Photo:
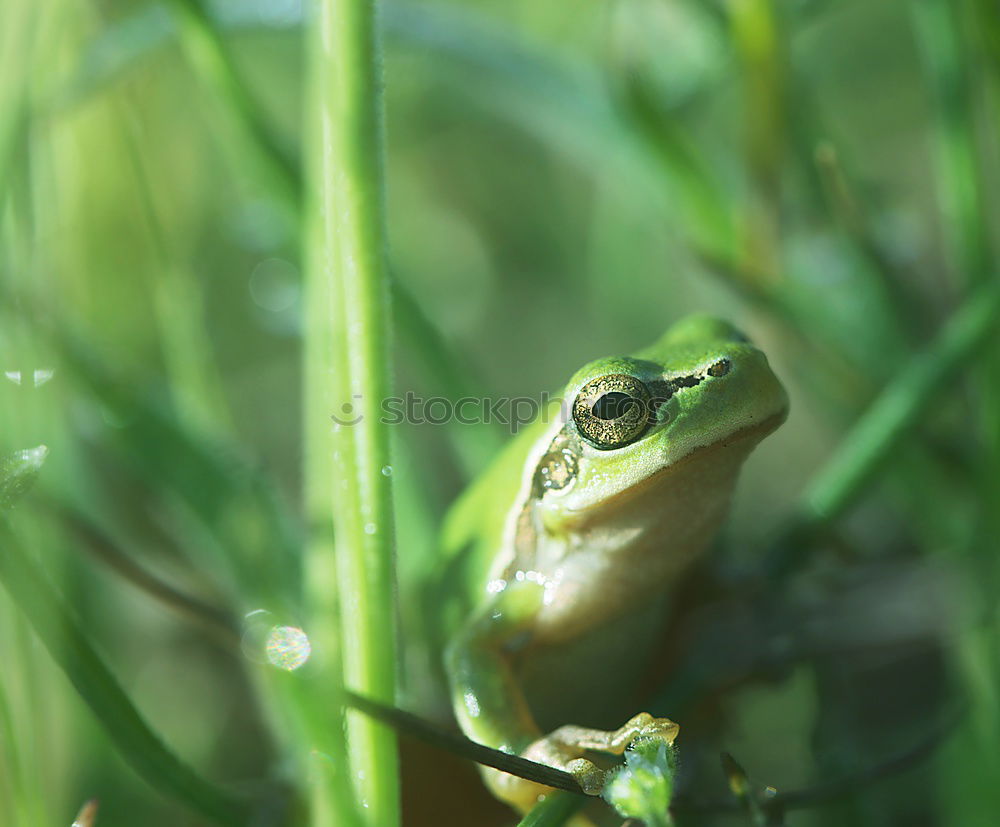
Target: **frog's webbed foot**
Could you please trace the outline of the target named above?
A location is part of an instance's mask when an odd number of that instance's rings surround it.
[[[607,772],[585,757],[587,750],[621,756],[635,740],[645,737],[658,737],[670,746],[679,732],[679,725],[666,718],[655,718],[647,713],[640,713],[628,721],[625,725],[614,731],[596,730],[573,725],[564,726],[530,744],[522,753],[523,757],[564,770],[572,775],[588,795],[600,795],[604,788]],[[498,795],[522,809],[528,809],[546,788],[509,775],[499,774],[494,780],[494,788]]]

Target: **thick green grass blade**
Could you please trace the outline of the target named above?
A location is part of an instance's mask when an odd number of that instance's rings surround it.
[[[311,29],[309,75],[315,117],[309,119],[309,181],[313,183],[307,251],[309,294],[324,299],[306,332],[317,344],[306,349],[318,363],[306,365],[307,381],[317,386],[306,392],[309,400],[321,399],[326,388],[333,407],[306,415],[340,417],[322,432],[306,429],[317,441],[305,449],[331,458],[332,490],[318,480],[316,489],[331,491],[327,511],[334,524],[340,635],[345,684],[370,698],[392,704],[396,686],[395,533],[391,483],[389,434],[380,410],[390,391],[388,273],[383,205],[383,106],[381,90],[381,43],[373,0],[317,0]],[[396,745],[393,730],[356,713],[348,714],[349,763],[365,823],[376,827],[393,827],[400,819]],[[310,590],[311,602],[327,625],[337,622],[326,609],[330,596]],[[326,559],[311,560],[321,572],[329,567]],[[318,555],[328,555],[328,548],[310,546]]]

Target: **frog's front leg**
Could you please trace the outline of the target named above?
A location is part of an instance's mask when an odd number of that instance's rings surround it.
[[[505,590],[498,594],[462,629],[449,646],[446,657],[455,713],[462,730],[475,741],[512,754],[519,754],[541,735],[514,674],[512,659],[516,652],[530,638],[534,620],[543,603],[544,589],[537,583],[520,581],[509,584]],[[496,770],[483,768],[485,781],[497,797],[510,803],[521,811],[527,811],[549,788]]]
[[[471,738],[488,746],[525,757],[570,772],[587,794],[599,795],[604,787],[605,772],[583,756],[591,750],[620,756],[633,740],[642,736],[662,737],[669,745],[676,737],[678,726],[671,721],[641,713],[613,732],[568,725],[543,736],[534,720],[523,692],[514,674],[513,657],[530,640],[535,618],[543,604],[544,588],[535,582],[513,582],[492,601],[463,630],[449,647],[447,661],[456,713],[463,731]],[[497,770],[483,768],[485,780],[495,795],[523,812],[531,808],[550,788]]]

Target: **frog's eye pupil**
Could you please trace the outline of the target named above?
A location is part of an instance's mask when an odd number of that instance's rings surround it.
[[[611,392],[603,395],[595,402],[591,410],[592,414],[600,420],[616,420],[630,413],[634,407],[641,404],[638,400],[626,393],[618,392]]]

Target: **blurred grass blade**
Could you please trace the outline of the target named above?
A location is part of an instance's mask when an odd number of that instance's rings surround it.
[[[989,277],[991,254],[987,225],[984,220],[986,208],[981,187],[985,179],[980,167],[975,128],[973,73],[969,65],[975,60],[977,49],[963,47],[963,40],[959,31],[959,19],[965,6],[946,0],[915,0],[910,4],[916,36],[933,100],[935,151],[939,197],[943,207],[943,226],[950,249],[951,263],[956,274],[967,284],[980,284]]]
[[[196,596],[187,593],[156,576],[138,563],[90,513],[76,503],[53,503],[53,508],[74,531],[81,535],[89,552],[112,572],[147,595],[191,622],[197,624],[235,651],[240,643],[240,627],[229,612]]]
[[[15,177],[15,170],[25,153],[30,122],[30,109],[26,96],[22,96],[8,108],[9,113],[0,122],[0,210],[4,210],[12,181]]]
[[[36,789],[31,791],[30,759],[19,739],[12,702],[17,690],[11,685],[8,677],[7,681],[0,679],[0,761],[5,769],[0,774],[0,818],[5,813],[12,815],[16,823],[25,825],[45,822]],[[34,448],[15,451],[0,457],[0,514],[14,508],[35,483],[47,454],[46,446],[38,446]],[[12,662],[17,662],[10,652],[6,656]]]
[[[980,349],[988,353],[995,344],[1000,318],[1000,285],[988,284],[970,297],[951,317],[930,347],[904,365],[843,440],[837,451],[809,484],[799,504],[794,533],[806,532],[834,520],[843,513],[881,469],[893,450],[918,421],[937,396],[956,386],[956,378],[974,362]],[[789,542],[780,545],[769,566],[774,571],[784,570],[802,550],[804,544]]]
[[[748,776],[743,768],[735,760],[731,754],[724,752],[720,756],[720,761],[730,790],[734,796],[741,801],[746,798],[750,791]]]
[[[0,778],[0,811],[13,816],[14,824],[28,824],[44,823],[45,819],[41,811],[39,796],[30,793],[26,757],[19,741],[10,697],[6,681],[0,679],[0,758],[3,762],[4,771]]]
[[[651,163],[660,167],[661,173],[670,184],[670,188],[680,194],[681,208],[694,247],[703,256],[729,261],[734,259],[735,243],[733,212],[723,189],[706,164],[703,154],[692,143],[671,113],[665,112],[653,89],[648,89],[641,76],[630,75],[623,84],[618,105],[626,119],[626,125],[644,147]],[[746,279],[738,286],[766,303],[770,298],[755,280]]]
[[[220,824],[241,825],[245,823],[245,807],[233,797],[200,777],[173,755],[149,728],[115,679],[93,649],[76,620],[38,566],[21,547],[6,519],[0,516],[0,578],[10,597],[19,607],[46,648],[94,713],[106,733],[128,763],[155,788]],[[0,483],[5,508],[26,489],[37,475],[45,456],[44,448],[21,452],[3,462]]]
[[[914,357],[898,373],[846,437],[840,449],[808,487],[803,498],[803,511],[817,520],[826,521],[838,516],[860,493],[864,485],[879,469],[891,450],[917,421],[938,393],[954,386],[955,375],[968,368],[977,355],[976,351],[997,336],[1000,314],[1000,287],[991,283],[971,297],[952,317],[927,351]]]
[[[182,425],[153,395],[139,391],[134,384],[112,375],[82,341],[63,330],[52,334],[62,362],[72,375],[121,425],[105,431],[108,442],[116,447],[121,458],[153,492],[168,491],[182,500],[215,536],[224,539],[225,558],[220,561],[240,586],[240,594],[248,601],[288,601],[298,592],[298,539],[291,520],[268,479],[239,456],[232,448],[211,440]]]
[[[652,187],[660,196],[683,235],[717,255],[728,255],[731,225],[727,200],[711,170],[702,164],[660,109],[634,83],[626,84],[620,96],[607,82],[599,67],[554,56],[551,51],[527,42],[480,15],[441,4],[421,7],[397,3],[387,5],[386,28],[400,46],[431,51],[451,64],[441,78],[468,96],[473,105],[493,110],[573,159],[585,170],[606,172],[609,162],[623,165],[631,180]]]
[[[731,792],[746,815],[749,823],[755,827],[764,827],[766,819],[758,803],[746,772],[730,753],[724,751],[720,756],[721,765]]]
[[[469,96],[475,105],[488,107],[572,157],[586,169],[605,169],[609,158],[633,168],[635,181],[670,190],[671,218],[716,255],[728,254],[729,223],[727,198],[711,170],[698,162],[695,155],[660,112],[652,124],[648,107],[629,106],[629,95],[620,101],[595,67],[554,57],[549,50],[528,45],[483,16],[441,4],[417,7],[401,3],[386,3],[383,18],[386,33],[397,46],[431,52],[443,59],[441,77]],[[230,30],[260,28],[259,18],[253,13],[231,12],[224,21],[210,17],[197,0],[170,0],[184,25],[178,33],[187,51],[217,93],[217,100],[229,111],[229,120],[244,120],[242,130],[255,141],[274,177],[284,177],[279,194],[292,199],[301,186],[299,177],[240,78],[220,31],[223,26]],[[124,26],[96,41],[64,99],[77,102],[99,90],[113,75],[96,73],[110,64],[121,74],[125,65],[101,54],[142,56],[143,51],[116,44],[116,37],[152,48],[167,41],[172,32],[162,18],[145,11],[137,13],[143,24]]]
[[[6,520],[0,520],[0,577],[11,598],[19,607],[46,648],[92,711],[108,737],[128,764],[154,788],[219,824],[241,827],[246,824],[246,807],[233,796],[205,780],[180,761],[150,729],[116,680],[94,650],[68,608],[37,566],[20,547]]]
[[[782,39],[779,35],[776,3],[771,0],[734,0],[725,5],[729,13],[733,45],[739,56],[741,66],[744,148],[744,161],[750,184],[743,212],[741,254],[750,271],[761,275],[780,276],[779,223],[782,163],[786,142],[785,57],[782,53]]]
[[[154,304],[171,398],[182,419],[191,427],[207,433],[219,434],[232,429],[232,422],[222,389],[223,385],[205,317],[205,286],[192,269],[179,263],[170,241],[170,233],[161,220],[154,186],[150,179],[143,151],[143,139],[135,107],[130,100],[128,105],[122,105],[120,119],[124,121],[123,138],[136,184],[135,190],[150,238],[158,270],[151,282]]]
[[[7,197],[12,183],[27,154],[29,129],[32,119],[32,88],[37,79],[34,71],[38,54],[39,36],[44,15],[38,7],[28,2],[6,2],[0,12],[0,84],[0,206],[0,216],[6,216]]]
[[[167,43],[174,30],[173,21],[167,9],[158,4],[146,4],[134,13],[103,27],[100,33],[92,39],[83,51],[75,71],[57,93],[52,103],[57,110],[69,109],[83,104],[90,98],[106,91],[118,79],[126,75]]]
[[[567,822],[587,801],[586,797],[562,792],[558,792],[549,795],[541,802],[532,808],[518,823],[517,827],[559,827]]]
[[[884,329],[882,337],[886,339],[898,331],[897,338],[901,341],[914,341],[924,313],[918,295],[911,289],[909,274],[886,250],[874,230],[869,212],[856,190],[856,185],[847,171],[837,146],[828,138],[808,145],[811,167],[815,168],[823,196],[833,217],[858,254],[861,274],[867,275],[873,297],[871,313],[879,313],[872,323]]]
[[[217,99],[226,106],[229,122],[256,159],[262,172],[270,183],[269,190],[280,196],[282,202],[297,213],[301,206],[301,182],[299,161],[279,138],[257,101],[238,73],[233,57],[224,38],[201,0],[167,0],[167,5],[172,11],[178,24],[179,40],[198,75],[215,89]]]
[[[996,124],[997,99],[988,104],[987,92],[998,90],[997,61],[998,26],[995,6],[984,14],[986,7],[971,3],[956,4],[943,0],[916,0],[910,6],[917,41],[932,102],[936,187],[950,264],[963,284],[974,287],[997,277],[990,269],[994,257],[991,235],[996,192],[988,190],[998,151]],[[981,478],[982,497],[986,506],[980,516],[979,532],[989,546],[1000,530],[1000,515],[993,505],[1000,494],[1000,348],[993,348],[977,371],[977,419],[984,436]]]

